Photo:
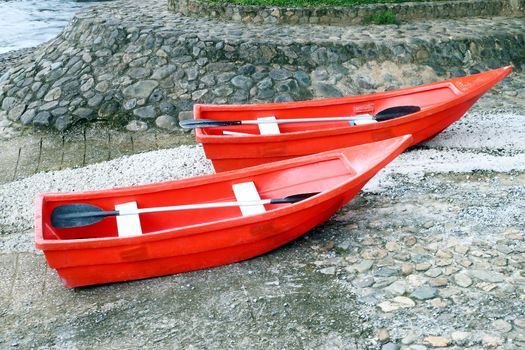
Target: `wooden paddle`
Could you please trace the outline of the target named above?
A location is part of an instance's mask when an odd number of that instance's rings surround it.
[[[304,200],[320,193],[321,192],[315,192],[311,193],[304,193],[292,195],[286,197],[251,201],[247,201],[237,202],[239,201],[207,203],[148,208],[126,211],[106,211],[96,206],[89,204],[68,204],[59,206],[53,209],[51,216],[51,224],[56,228],[68,228],[85,226],[97,223],[107,217],[114,216],[134,215],[148,213],[188,210],[243,206],[252,206],[270,204],[295,203]]]
[[[358,116],[338,117],[312,118],[279,119],[273,120],[236,120],[224,121],[204,119],[190,120],[183,120],[179,123],[181,127],[186,129],[214,127],[242,125],[253,125],[273,123],[279,124],[290,123],[317,122],[347,121],[367,119],[372,119],[378,121],[384,121],[415,113],[422,109],[418,106],[397,106],[385,109],[381,111],[374,116],[368,116],[362,115]]]

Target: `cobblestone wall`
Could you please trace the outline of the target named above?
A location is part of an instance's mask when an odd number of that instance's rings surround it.
[[[417,19],[454,18],[468,17],[483,17],[503,15],[514,16],[523,16],[523,3],[518,0],[473,0],[396,3],[370,4],[347,7],[298,8],[288,7],[267,7],[232,4],[210,3],[206,1],[192,0],[168,0],[171,9],[188,16],[207,17],[246,23],[315,24],[344,26],[364,23],[369,16],[387,11],[394,13],[399,21],[405,22]]]
[[[240,103],[277,102],[347,95],[419,84],[511,64],[518,68],[525,62],[524,19],[502,18],[492,20],[489,27],[484,19],[473,19],[461,22],[429,21],[417,25],[387,26],[328,27],[259,25],[255,31],[253,26],[176,16],[160,2],[152,0],[138,2],[118,1],[104,4],[83,12],[55,39],[0,73],[0,114],[24,124],[63,130],[78,122],[101,120],[133,130],[143,130],[153,126],[176,130],[179,118],[188,117],[194,103]]]

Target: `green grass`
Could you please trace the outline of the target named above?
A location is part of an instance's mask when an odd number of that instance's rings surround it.
[[[262,5],[271,6],[294,7],[309,7],[332,6],[347,6],[347,7],[360,4],[381,3],[398,3],[407,2],[411,0],[202,0],[213,3],[231,3],[245,5]],[[424,0],[412,0],[415,1],[426,1]]]
[[[364,18],[363,21],[366,24],[375,24],[379,25],[394,24],[399,24],[399,22],[393,12],[389,10],[379,13],[375,13]]]

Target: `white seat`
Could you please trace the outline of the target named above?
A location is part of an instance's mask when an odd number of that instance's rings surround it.
[[[139,214],[131,215],[116,216],[117,223],[118,237],[126,237],[139,236],[143,234],[140,221]],[[137,210],[138,208],[136,202],[130,202],[121,204],[115,206],[115,210],[126,210],[124,211]]]
[[[280,134],[279,124],[275,123],[261,123],[263,124],[258,124],[260,134],[263,135],[273,135]],[[277,119],[273,116],[269,116],[271,117],[264,117],[258,118],[256,119],[260,121],[263,120],[275,120]]]
[[[257,190],[253,182],[247,182],[243,183],[235,184],[232,187],[237,201],[256,201],[261,199]],[[256,205],[252,206],[241,206],[239,207],[243,216],[254,215],[264,213],[266,210],[264,205]]]

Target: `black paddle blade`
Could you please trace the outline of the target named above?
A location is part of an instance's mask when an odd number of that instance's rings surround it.
[[[241,121],[222,121],[203,119],[199,119],[195,120],[183,120],[179,122],[179,124],[182,128],[189,129],[197,128],[212,127],[228,126],[237,125],[241,125]]]
[[[380,121],[384,121],[397,118],[403,116],[418,112],[422,109],[418,106],[412,106],[406,105],[408,106],[400,106],[392,107],[385,109],[381,111],[375,116],[375,120]]]
[[[292,203],[295,203],[304,200],[320,193],[321,192],[314,192],[310,193],[305,193],[288,196],[287,197],[271,199],[270,205],[271,204]]]
[[[97,223],[104,219],[105,217],[118,215],[118,211],[106,211],[96,206],[88,204],[69,204],[65,205],[59,206],[52,211],[51,218],[51,223],[54,228],[68,228],[85,226]]]

